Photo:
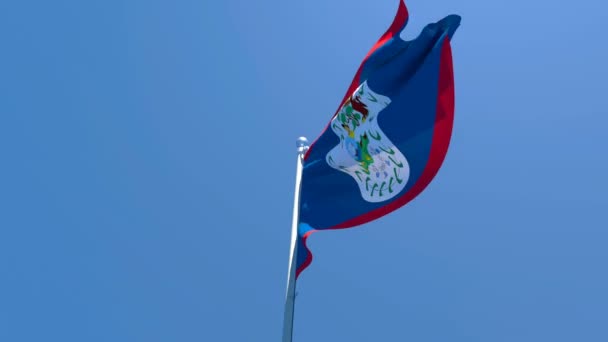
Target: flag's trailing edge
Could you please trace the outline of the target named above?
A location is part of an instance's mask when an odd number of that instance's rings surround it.
[[[326,128],[305,154],[300,203],[300,223],[298,229],[297,277],[312,262],[312,255],[305,242],[312,232],[320,230],[350,228],[379,218],[403,206],[423,191],[436,175],[444,160],[451,137],[454,113],[454,83],[450,40],[460,23],[460,15],[450,15],[437,22],[425,26],[418,37],[407,42],[399,37],[408,22],[408,12],[404,2],[401,0],[393,23],[372,48],[364,59],[336,112]]]

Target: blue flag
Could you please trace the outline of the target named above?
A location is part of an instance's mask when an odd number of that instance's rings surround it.
[[[379,218],[403,206],[423,191],[436,175],[446,155],[451,136],[454,113],[454,83],[450,40],[460,23],[460,16],[450,15],[425,27],[417,38],[407,41],[399,38],[408,21],[408,12],[404,3],[400,0],[398,11],[391,26],[372,48],[361,64],[345,96],[325,130],[311,145],[304,157],[300,205],[300,221],[298,232],[297,277],[312,262],[312,255],[305,242],[313,231],[350,228]]]

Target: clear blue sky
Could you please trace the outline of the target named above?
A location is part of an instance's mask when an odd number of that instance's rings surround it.
[[[295,139],[302,134],[313,140],[329,121],[366,52],[392,21],[398,1],[207,1],[3,1],[0,9],[0,342],[280,341],[296,159]],[[591,342],[608,340],[608,225],[606,221],[608,158],[606,150],[608,53],[605,25],[607,5],[599,0],[558,3],[554,1],[408,0],[411,38],[426,24],[453,13],[463,16],[453,42],[456,89],[455,128],[448,156],[436,179],[417,200],[384,218],[356,229],[317,233],[308,240],[316,258],[300,279],[293,341],[436,341]]]

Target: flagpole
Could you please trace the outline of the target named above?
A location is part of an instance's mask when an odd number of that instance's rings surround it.
[[[296,177],[294,199],[290,248],[287,285],[285,301],[283,335],[282,342],[292,342],[295,298],[297,257],[297,239],[299,219],[300,197],[301,182],[303,169],[303,158],[305,153],[308,148],[308,140],[304,137],[299,137],[296,142],[298,155],[297,160]]]

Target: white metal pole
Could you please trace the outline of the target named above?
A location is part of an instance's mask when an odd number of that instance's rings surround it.
[[[300,198],[301,183],[303,168],[303,158],[305,153],[308,148],[308,141],[303,136],[297,139],[298,154],[297,161],[296,177],[293,212],[290,250],[289,263],[284,315],[283,336],[282,342],[292,342],[295,298],[296,278],[297,235],[298,233]]]

